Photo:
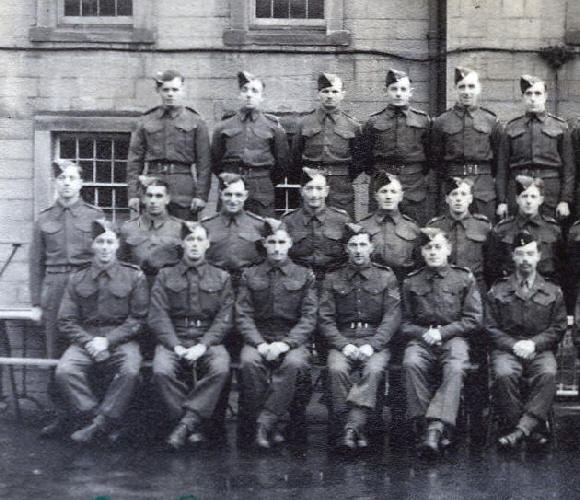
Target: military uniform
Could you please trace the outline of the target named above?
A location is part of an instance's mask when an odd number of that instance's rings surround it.
[[[538,419],[543,421],[547,419],[555,397],[557,365],[555,355],[557,347],[567,328],[567,316],[562,292],[560,288],[537,273],[530,290],[522,290],[515,274],[497,281],[487,295],[485,327],[491,342],[491,362],[495,378],[495,384],[498,399],[496,405],[507,428],[514,428],[517,424],[528,429],[536,424]],[[535,344],[535,355],[529,360],[518,357],[513,351],[514,344],[521,340],[532,340]],[[527,400],[523,403],[520,391],[520,381],[523,376],[530,383]]]
[[[374,249],[372,256],[373,261],[391,268],[395,273],[399,282],[411,271],[417,267],[417,248],[419,237],[419,226],[408,216],[397,211],[390,213],[381,209],[361,220],[359,224],[370,234]]]
[[[360,155],[358,142],[360,138],[361,126],[359,122],[342,111],[337,109],[331,111],[319,108],[304,117],[300,122],[292,143],[292,155],[295,171],[300,172],[303,167],[310,167],[324,170],[330,190],[327,200],[328,205],[337,207],[346,211],[354,217],[354,189],[352,183],[353,179],[360,173]]]
[[[212,168],[215,175],[225,172],[229,172],[243,175],[249,195],[245,205],[246,209],[263,216],[274,216],[274,185],[282,181],[288,172],[289,148],[286,134],[276,117],[257,110],[240,110],[232,116],[226,118],[219,123],[214,131],[211,149],[212,155]]]
[[[429,188],[427,180],[427,175],[429,171],[428,160],[429,135],[430,131],[430,119],[427,114],[411,107],[401,107],[390,105],[381,111],[373,114],[363,127],[361,149],[367,154],[364,162],[369,174],[381,170],[393,175],[397,175],[402,185],[404,192],[404,198],[399,207],[402,212],[417,220],[422,224],[430,219],[429,194]],[[375,189],[372,181],[369,187],[369,211],[373,211],[377,208],[374,199]]]
[[[542,178],[545,184],[543,213],[552,217],[559,202],[573,203],[575,169],[571,139],[567,123],[559,118],[544,112],[545,113],[527,113],[508,122],[503,133],[498,158],[497,185],[498,203],[508,203],[514,210],[515,190],[515,177],[520,174]]]
[[[572,312],[578,293],[578,288],[580,281],[580,221],[576,221],[569,229],[567,239],[567,250],[566,254],[567,258],[567,265],[565,277],[562,281],[563,286],[566,286],[566,295],[569,311]]]
[[[330,402],[331,423],[335,420],[338,427],[344,426],[346,422],[358,431],[362,431],[371,410],[376,409],[378,399],[384,388],[385,372],[391,355],[389,345],[400,324],[400,298],[397,280],[393,272],[388,268],[372,263],[367,266],[359,267],[349,264],[327,275],[324,282],[319,311],[319,326],[330,350],[328,357],[328,378]],[[356,362],[348,359],[341,351],[348,343],[359,347],[368,343],[375,351],[366,362]],[[350,375],[355,368],[361,368],[361,379],[355,384]]]
[[[48,358],[60,357],[66,347],[66,340],[58,336],[57,319],[58,311],[71,271],[91,261],[92,257],[91,247],[92,243],[91,223],[95,220],[104,218],[103,211],[80,200],[69,207],[65,207],[58,201],[40,213],[34,226],[29,258],[30,294],[32,306],[40,306],[43,311],[43,320],[46,336],[46,349]]]
[[[258,423],[268,425],[268,419],[277,419],[289,412],[301,414],[308,403],[310,382],[310,340],[315,327],[318,302],[314,282],[315,278],[311,270],[297,265],[288,259],[278,266],[265,262],[244,271],[235,307],[237,328],[245,342],[240,356],[242,387],[240,410],[251,422],[259,412]],[[285,342],[291,349],[272,363],[265,360],[255,348],[263,342]],[[268,383],[268,372],[272,380]]]
[[[580,171],[580,116],[570,122],[571,135],[571,139],[573,154],[575,160],[575,164],[576,172]],[[577,175],[576,180],[575,203],[575,210],[576,218],[580,217],[580,186],[579,184],[580,180]]]
[[[136,340],[145,321],[149,304],[149,293],[145,275],[134,265],[116,262],[105,269],[100,269],[93,264],[71,275],[58,315],[58,325],[61,332],[69,340],[70,345],[58,363],[55,376],[56,382],[72,409],[77,413],[100,415],[109,419],[119,419],[127,408],[139,378],[141,357]],[[111,377],[103,401],[99,402],[92,389],[89,375],[96,367],[104,369]],[[107,337],[109,344],[109,358],[102,361],[96,361],[83,346],[95,337]]]
[[[209,420],[212,416],[221,396],[225,392],[230,372],[230,356],[222,343],[233,322],[233,294],[230,277],[226,272],[205,262],[196,266],[189,266],[183,260],[174,266],[162,269],[157,276],[152,292],[148,323],[158,340],[153,363],[153,382],[168,410],[171,418],[177,420],[183,416],[184,408],[193,412],[200,419]],[[186,361],[180,360],[174,352],[174,348],[179,345],[188,348],[200,343],[207,347],[206,353],[197,360],[197,367],[192,368]],[[193,370],[198,369],[201,375],[193,387],[189,388],[183,376]]]
[[[496,189],[494,176],[497,170],[497,161],[502,129],[495,113],[485,108],[478,106],[465,107],[458,104],[433,120],[431,136],[431,151],[434,168],[438,169],[439,179],[441,185],[441,193],[446,191],[444,184],[452,182],[451,177],[463,177],[468,176],[474,180],[473,192],[474,200],[471,206],[471,212],[484,214],[491,221],[495,220],[496,212]],[[438,204],[445,205],[442,194]]]
[[[483,316],[482,302],[473,274],[466,268],[450,265],[440,268],[422,268],[410,274],[403,283],[403,315],[400,333],[408,341],[405,351],[403,363],[407,396],[407,414],[409,418],[436,420],[451,426],[455,426],[459,405],[465,367],[469,359],[468,346],[466,338],[481,327]],[[422,338],[430,327],[438,328],[441,334],[441,344],[429,346]],[[439,368],[443,369],[440,386],[435,390],[433,381]]]
[[[562,267],[564,263],[564,246],[561,229],[558,223],[550,217],[538,214],[530,218],[518,213],[516,217],[510,217],[499,222],[493,229],[490,236],[490,242],[489,261],[494,264],[490,268],[491,283],[499,277],[510,275],[513,271],[512,248],[513,240],[517,233],[523,230],[530,232],[538,242],[541,253],[541,259],[538,265],[538,271],[544,276],[559,282],[562,276]]]
[[[188,107],[165,108],[163,105],[149,110],[144,114],[131,138],[127,168],[127,180],[130,199],[140,197],[138,175],[146,174],[167,182],[171,199],[169,210],[171,214],[185,220],[191,220],[194,216],[190,210],[192,198],[198,198],[207,202],[210,188],[211,180],[209,132],[205,122],[196,111]]]

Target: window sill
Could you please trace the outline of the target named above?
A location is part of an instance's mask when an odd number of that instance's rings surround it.
[[[29,37],[31,42],[69,42],[76,43],[101,43],[105,44],[116,43],[141,44],[151,44],[155,42],[155,38],[153,32],[148,29],[131,28],[127,29],[111,28],[98,28],[94,26],[87,26],[73,27],[72,26],[55,28],[49,27],[32,27],[29,31]]]
[[[339,30],[328,33],[324,30],[318,30],[311,27],[298,28],[294,27],[289,27],[289,29],[273,29],[260,26],[259,29],[252,29],[248,30],[238,29],[233,29],[225,30],[223,36],[223,41],[226,46],[260,45],[283,45],[306,46],[348,46],[350,43],[350,32],[345,30]]]

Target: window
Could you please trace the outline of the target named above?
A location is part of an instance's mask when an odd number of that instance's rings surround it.
[[[81,166],[84,185],[82,191],[82,196],[85,201],[103,209],[109,219],[115,221],[123,221],[129,218],[127,187],[127,162],[130,134],[84,133],[79,134],[71,133],[62,133],[55,136],[55,158],[72,160]]]
[[[275,186],[275,211],[278,217],[289,211],[300,207],[301,205],[300,184],[294,183],[286,178],[283,182]]]
[[[132,25],[133,21],[133,9],[132,0],[59,0],[59,24],[121,24]]]
[[[274,45],[331,46],[344,46],[350,43],[350,33],[344,29],[344,6],[345,0],[235,0],[230,3],[230,9],[231,27],[224,31],[223,39],[226,45],[242,45],[251,44]]]
[[[566,35],[565,40],[567,44],[574,45],[580,45],[580,4],[577,0],[569,1],[567,3],[566,28]]]

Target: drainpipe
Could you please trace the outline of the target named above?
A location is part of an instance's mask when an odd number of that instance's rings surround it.
[[[431,0],[429,3],[429,21],[428,40],[429,68],[429,98],[429,112],[431,116],[436,116],[442,113],[446,108],[446,90],[447,58],[446,54],[447,48],[447,4],[446,0]]]

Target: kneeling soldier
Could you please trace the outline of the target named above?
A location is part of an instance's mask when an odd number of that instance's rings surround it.
[[[236,321],[238,330],[244,338],[245,344],[241,352],[241,367],[242,389],[240,405],[250,419],[257,416],[256,444],[262,448],[269,448],[272,441],[279,443],[286,440],[277,427],[280,418],[290,411],[294,398],[305,399],[300,389],[310,387],[310,341],[316,322],[317,300],[314,275],[311,270],[294,264],[287,256],[293,241],[279,221],[267,218],[266,235],[263,241],[267,254],[265,263],[244,270],[236,303]],[[308,401],[302,401],[304,407]]]
[[[183,228],[183,259],[175,266],[160,270],[152,290],[151,305],[148,323],[158,340],[153,365],[153,382],[168,409],[170,418],[180,421],[166,442],[176,450],[183,446],[188,435],[190,443],[197,443],[205,440],[202,426],[212,416],[226,388],[230,372],[230,356],[222,343],[226,334],[232,325],[233,309],[233,295],[230,277],[227,272],[206,263],[205,256],[209,243],[208,230],[197,222],[185,222]],[[188,374],[194,374],[193,379],[197,379],[197,371],[200,376],[190,388],[185,379]]]
[[[359,225],[348,223],[345,238],[348,261],[347,265],[337,271],[328,274],[324,281],[319,314],[319,325],[330,350],[328,356],[328,375],[331,410],[339,428],[345,428],[341,444],[350,449],[368,446],[365,427],[369,416],[376,408],[390,356],[389,344],[400,324],[400,298],[397,280],[393,272],[388,268],[372,263],[370,258],[373,248],[369,233]],[[351,377],[353,370],[360,370],[361,378],[355,384]]]
[[[537,270],[541,255],[538,239],[528,232],[519,232],[514,239],[512,256],[515,266],[515,273],[496,282],[487,296],[485,327],[491,339],[492,348],[491,359],[497,396],[496,404],[503,422],[502,430],[507,433],[498,439],[499,445],[506,448],[515,448],[526,438],[530,438],[534,444],[545,444],[548,438],[537,430],[548,418],[555,397],[557,368],[555,351],[567,328],[567,317],[562,291],[557,285],[546,280]],[[524,377],[529,385],[525,404],[520,391],[520,382]]]
[[[403,314],[401,333],[408,340],[403,363],[406,382],[408,416],[415,421],[416,426],[420,431],[426,418],[427,424],[421,445],[422,450],[431,455],[438,455],[441,447],[449,438],[442,442],[442,436],[446,426],[454,428],[459,406],[465,366],[469,359],[467,337],[477,331],[482,322],[482,303],[474,276],[469,269],[447,264],[453,248],[446,234],[437,228],[425,228],[420,250],[427,266],[408,275],[403,284]],[[436,382],[436,375],[440,369],[442,374],[440,384]],[[418,438],[424,433],[418,431]]]
[[[92,416],[93,420],[89,425],[73,433],[70,439],[80,443],[90,442],[96,435],[112,431],[108,438],[113,439],[116,434],[115,425],[124,414],[139,379],[141,356],[136,339],[146,318],[149,302],[149,292],[145,276],[138,267],[117,261],[116,254],[119,244],[118,237],[109,223],[103,220],[93,222],[93,263],[71,275],[58,315],[59,330],[70,340],[70,345],[57,364],[56,381],[74,413]],[[95,368],[106,373],[110,381],[103,400],[99,402],[90,384],[89,375]]]

